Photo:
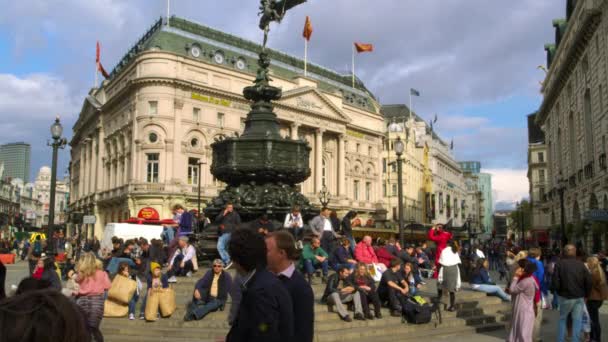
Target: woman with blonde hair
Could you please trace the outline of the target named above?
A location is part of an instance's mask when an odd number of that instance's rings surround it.
[[[592,288],[586,304],[591,323],[591,327],[590,338],[592,342],[597,341],[601,341],[601,328],[599,318],[599,309],[602,305],[604,300],[608,300],[608,287],[605,275],[600,265],[598,257],[589,257],[587,260],[587,265],[592,277]]]
[[[111,283],[107,273],[102,270],[102,265],[101,261],[97,259],[93,253],[89,252],[83,255],[77,266],[77,272],[76,281],[79,285],[76,302],[81,308],[86,316],[87,325],[96,342],[103,342],[103,336],[99,329],[104,311],[104,292],[110,289]]]

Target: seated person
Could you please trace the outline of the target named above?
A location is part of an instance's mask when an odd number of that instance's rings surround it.
[[[152,272],[147,276],[147,287],[146,291],[143,291],[143,299],[142,304],[140,310],[140,319],[143,320],[145,319],[145,310],[147,301],[148,293],[152,289],[158,289],[162,288],[165,289],[169,287],[169,283],[168,278],[166,274],[162,274],[160,265],[154,262],[151,262],[151,268]]]
[[[333,269],[337,271],[342,266],[347,268],[352,271],[357,263],[357,262],[353,257],[351,253],[350,243],[349,239],[345,237],[341,239],[341,246],[335,249],[332,254],[330,258],[330,263]]]
[[[402,277],[400,273],[402,262],[400,258],[396,258],[391,261],[390,268],[382,274],[382,278],[378,287],[378,293],[382,302],[388,301],[391,312],[391,316],[399,317],[405,312],[406,300],[409,293],[408,285]]]
[[[375,264],[379,266],[381,273],[385,271],[387,267],[383,264],[380,264],[378,260],[377,256],[372,246],[372,240],[371,236],[364,236],[361,242],[359,242],[355,248],[355,259],[360,262],[367,264]]]
[[[259,219],[251,224],[253,230],[265,236],[269,233],[274,232],[275,228],[273,223],[269,219],[267,214],[263,214]]]
[[[413,245],[406,245],[404,249],[401,250],[398,256],[402,260],[403,264],[410,263],[412,268],[413,274],[417,283],[425,284],[424,283],[421,278],[420,272],[418,268],[419,260],[416,256],[415,250]]]
[[[50,282],[52,288],[56,290],[61,291],[62,287],[61,281],[58,274],[57,275],[56,266],[54,261],[52,257],[47,257],[38,259],[36,267],[32,277],[38,280],[44,279]]]
[[[408,263],[403,264],[403,267],[401,271],[403,275],[401,275],[408,285],[409,291],[409,296],[413,296],[417,294],[418,290],[421,286],[421,284],[414,275],[414,271],[413,270],[414,268],[412,264],[408,262]]]
[[[429,270],[432,269],[432,265],[429,257],[423,249],[422,246],[418,246],[415,250],[416,257],[418,261],[418,265],[419,269],[425,270]]]
[[[327,282],[324,294],[321,300],[329,305],[335,305],[341,319],[346,322],[351,322],[352,320],[343,304],[346,303],[353,302],[355,307],[355,313],[354,318],[358,320],[364,320],[361,298],[359,291],[357,291],[354,285],[349,277],[350,273],[349,269],[345,267],[340,267],[336,273],[331,275]]]
[[[359,262],[355,271],[351,276],[351,281],[355,288],[360,294],[364,314],[366,319],[374,319],[374,317],[370,311],[370,303],[374,305],[375,318],[382,319],[381,310],[381,303],[376,288],[374,280],[369,274],[367,265]]]
[[[194,268],[193,264],[193,260],[196,256],[196,251],[194,247],[189,244],[189,240],[188,236],[180,236],[178,242],[179,250],[175,252],[173,258],[170,263],[171,267],[167,274],[169,277],[169,282],[173,283],[177,282],[176,276],[184,276],[191,277]]]
[[[491,281],[488,270],[489,264],[487,259],[481,259],[481,258],[477,260],[476,266],[471,276],[471,282],[470,280],[471,288],[475,291],[482,292],[500,297],[504,301],[510,301],[510,296],[504,292],[502,288]]]
[[[305,245],[302,251],[301,262],[301,267],[304,271],[307,277],[309,284],[312,284],[312,276],[316,269],[322,268],[323,279],[322,277],[323,283],[327,283],[327,278],[329,265],[328,261],[328,254],[320,247],[321,243],[319,237],[312,237],[311,242]]]
[[[223,263],[221,259],[215,259],[213,262],[213,267],[196,283],[192,302],[189,306],[187,311],[184,317],[184,321],[199,320],[203,318],[210,312],[216,311],[223,308],[226,302],[230,290],[232,286],[232,279],[229,273],[223,271]]]
[[[395,257],[397,256],[392,253],[393,249],[388,246],[384,240],[380,240],[379,243],[378,243],[380,247],[375,251],[379,262],[380,263],[384,264],[387,268],[390,266],[390,262],[391,260],[397,258]]]

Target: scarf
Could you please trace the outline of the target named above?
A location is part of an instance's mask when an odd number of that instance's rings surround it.
[[[42,278],[42,275],[44,271],[44,268],[37,267],[32,275],[33,278],[39,280]]]

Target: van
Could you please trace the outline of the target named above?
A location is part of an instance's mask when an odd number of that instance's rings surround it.
[[[163,226],[157,225],[134,224],[124,223],[107,223],[104,229],[102,239],[100,242],[100,250],[104,253],[112,251],[112,237],[115,236],[124,240],[134,239],[143,237],[149,241],[153,239],[159,239],[163,230]]]

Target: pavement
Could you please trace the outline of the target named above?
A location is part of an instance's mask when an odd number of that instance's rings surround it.
[[[499,330],[485,333],[471,333],[466,335],[446,337],[443,338],[435,337],[433,341],[468,342],[492,342],[505,341],[507,336],[508,332],[504,330]],[[557,341],[557,334],[559,315],[559,311],[547,310],[543,310],[543,316],[542,335],[543,341]],[[11,285],[18,285],[20,280],[28,276],[28,266],[27,262],[20,261],[12,265],[6,265],[7,269],[7,277],[5,287],[8,295],[12,294]],[[605,331],[608,329],[608,301],[605,301],[600,311],[600,320],[604,329],[602,342],[608,342],[608,332]],[[493,279],[498,279],[497,274],[492,273]],[[503,280],[499,285],[505,285]]]

